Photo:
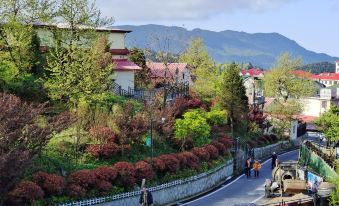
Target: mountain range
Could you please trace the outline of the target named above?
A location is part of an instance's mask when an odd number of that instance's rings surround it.
[[[200,29],[187,30],[183,27],[155,25],[154,24],[137,26],[127,25],[115,26],[119,28],[133,31],[127,35],[126,40],[127,47],[136,47],[153,51],[169,52],[173,54],[181,54],[189,45],[190,41],[194,38],[199,37],[203,39],[206,47],[210,55],[216,62],[223,63],[228,62],[247,63],[267,69],[271,68],[276,61],[276,59],[281,53],[288,52],[295,57],[302,57],[304,64],[310,64],[320,62],[333,62],[339,59],[338,57],[334,57],[323,53],[318,53],[305,49],[296,42],[278,33],[250,33],[227,30],[218,32]]]

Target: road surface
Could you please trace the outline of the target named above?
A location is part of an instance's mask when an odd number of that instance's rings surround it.
[[[256,202],[264,196],[264,184],[266,179],[271,179],[271,158],[262,164],[262,168],[260,171],[260,177],[256,179],[253,176],[253,170],[252,173],[252,177],[248,179],[245,175],[241,175],[236,179],[224,186],[202,197],[184,204],[182,205],[189,206],[232,206],[249,205]],[[278,156],[279,161],[298,160],[298,149]]]

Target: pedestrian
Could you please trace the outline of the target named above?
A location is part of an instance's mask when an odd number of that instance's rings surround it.
[[[277,156],[275,152],[273,152],[271,158],[272,158],[271,169],[274,169],[275,165],[276,167],[276,162]]]
[[[251,175],[251,158],[250,157],[246,159],[245,164],[245,172],[248,179]]]
[[[152,195],[150,191],[148,191],[146,187],[143,187],[139,201],[140,206],[152,206],[153,204],[153,199]]]
[[[254,177],[259,177],[259,172],[261,168],[261,165],[259,161],[257,160],[256,159],[253,165],[254,175]]]

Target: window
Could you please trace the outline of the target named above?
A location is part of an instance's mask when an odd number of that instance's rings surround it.
[[[332,85],[332,81],[329,81],[329,85]]]
[[[326,109],[327,107],[327,101],[322,101],[322,109]]]
[[[183,72],[182,77],[183,81],[185,78],[185,74]]]
[[[334,81],[334,84],[338,84],[338,81]]]

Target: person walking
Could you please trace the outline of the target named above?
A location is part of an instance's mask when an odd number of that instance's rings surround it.
[[[245,164],[245,172],[248,179],[251,175],[251,158],[250,157],[246,159]]]
[[[259,172],[261,168],[261,165],[259,161],[257,160],[256,159],[253,165],[254,175],[255,179],[257,177],[259,177]]]
[[[140,206],[152,206],[153,204],[153,199],[152,195],[150,191],[148,191],[146,187],[143,187],[139,201]]]
[[[275,152],[273,152],[271,158],[272,158],[271,169],[275,169],[274,168],[276,165],[277,156]]]

